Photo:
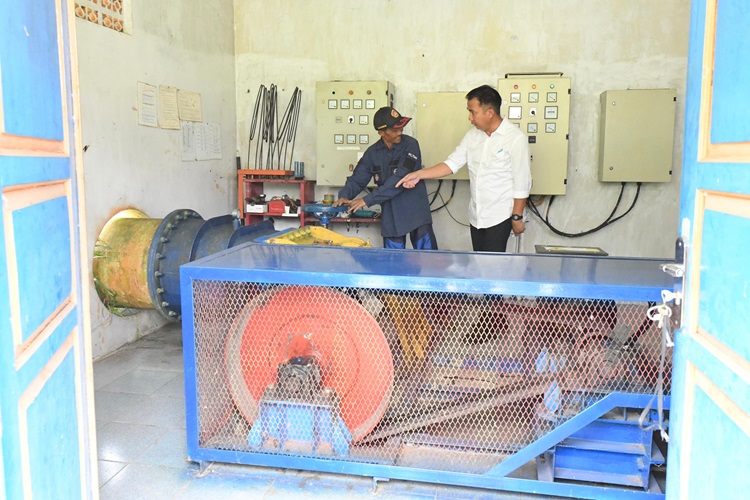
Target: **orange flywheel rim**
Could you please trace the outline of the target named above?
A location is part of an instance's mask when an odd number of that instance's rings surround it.
[[[252,424],[257,417],[259,400],[268,385],[276,382],[278,365],[288,360],[287,345],[294,336],[303,335],[310,340],[316,351],[316,361],[321,369],[323,386],[332,388],[338,397],[340,414],[355,442],[367,435],[380,421],[388,406],[393,388],[394,372],[392,357],[386,338],[377,322],[359,302],[344,293],[331,288],[312,286],[287,286],[268,290],[261,293],[245,306],[229,332],[225,353],[226,371],[232,398],[243,417]]]

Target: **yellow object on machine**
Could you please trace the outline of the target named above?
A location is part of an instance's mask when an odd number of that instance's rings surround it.
[[[393,322],[401,344],[406,365],[410,369],[416,368],[417,363],[425,360],[427,351],[433,332],[428,322],[419,299],[411,297],[405,297],[392,294],[384,294],[383,301]]]
[[[338,246],[347,247],[372,247],[369,241],[354,237],[347,237],[322,227],[316,226],[306,226],[268,239],[267,243],[278,244],[311,245]]]

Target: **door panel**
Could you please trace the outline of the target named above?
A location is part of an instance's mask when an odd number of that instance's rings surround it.
[[[675,333],[675,346],[667,494],[671,498],[737,498],[750,489],[750,478],[744,464],[750,448],[750,271],[750,123],[747,118],[750,111],[750,100],[745,89],[750,73],[750,42],[746,34],[750,21],[750,4],[745,0],[693,0],[690,41],[681,199],[681,235],[687,243],[682,328]]]
[[[750,238],[741,235],[750,235],[750,219],[744,216],[714,210],[704,209],[705,204],[714,205],[725,204],[727,209],[744,209],[745,213],[750,217],[750,198],[728,197],[714,192],[702,192],[703,200],[698,206],[701,211],[696,217],[696,237],[700,233],[700,241],[696,241],[695,248],[696,262],[700,262],[700,268],[693,270],[698,273],[697,294],[693,299],[698,310],[698,328],[710,333],[718,340],[745,359],[750,359],[750,345],[744,335],[737,335],[741,331],[732,326],[750,325],[750,307],[737,307],[744,302],[747,306],[748,283],[747,268],[747,255]],[[716,205],[717,210],[722,208]]]
[[[25,348],[44,332],[46,326],[73,301],[73,259],[74,251],[72,247],[69,200],[67,182],[54,182],[16,187],[4,191],[5,205],[5,234],[11,296],[11,312],[14,341],[17,350]],[[20,249],[34,249],[35,251],[17,251]]]
[[[2,0],[3,17],[12,12],[8,19],[2,21],[3,40],[0,56],[2,60],[2,91],[4,132],[10,135],[64,142],[65,138],[66,119],[65,80],[62,76],[63,34],[60,2],[30,2]]]
[[[82,240],[85,230],[82,213],[81,166],[77,153],[80,149],[76,118],[72,113],[77,110],[77,88],[71,36],[72,20],[68,0],[0,0],[0,115],[0,294],[0,498],[98,498],[94,434],[93,395],[87,289],[80,285],[88,260]]]
[[[747,27],[736,21],[746,16],[750,6],[748,2],[732,1],[723,1],[716,3],[716,23],[714,61],[713,96],[712,110],[718,119],[711,121],[711,143],[734,143],[747,141],[750,136],[750,124],[747,119],[750,108],[750,99],[747,86],[748,68],[737,68],[736,56],[750,53],[750,39],[747,35]],[[715,6],[710,2],[712,8]]]
[[[699,372],[695,372],[697,377],[692,404],[701,410],[694,412],[693,431],[693,444],[697,449],[734,450],[745,455],[750,451],[750,440],[735,441],[737,436],[746,435],[750,431],[746,417],[736,422],[729,416],[734,413],[744,413],[733,410],[731,399]],[[741,474],[726,474],[737,466],[734,462],[736,455],[732,453],[714,453],[694,454],[684,478],[687,483],[686,491],[690,491],[690,497],[702,499],[717,498],[738,498],[737,493],[744,490],[747,480]]]

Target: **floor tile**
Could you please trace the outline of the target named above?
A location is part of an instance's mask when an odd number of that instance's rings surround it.
[[[97,424],[102,423],[107,423],[118,420],[122,420],[123,416],[134,412],[134,409],[148,400],[149,395],[110,392],[99,390],[95,392],[95,408]]]
[[[141,464],[129,464],[119,473],[100,489],[100,500],[160,500],[180,497],[183,492],[194,478],[195,471],[187,469],[179,469],[164,467],[157,467]],[[218,495],[211,498],[222,498]]]
[[[123,469],[128,464],[124,462],[119,462],[102,460],[98,460],[98,464],[99,484],[100,487],[105,484],[113,477]]]
[[[160,348],[156,349],[152,347],[142,347],[139,343],[138,347],[133,347],[127,348],[130,357],[137,362],[139,367],[149,369],[156,370],[182,372],[184,368],[183,356],[181,348],[170,347]]]
[[[133,406],[124,411],[117,417],[113,420],[120,422],[127,423],[151,425],[166,428],[185,429],[185,400],[181,398],[161,395],[152,395],[146,396],[141,400],[134,402]]]
[[[237,474],[219,469],[209,469],[207,473],[201,477],[196,477],[179,496],[179,500],[205,500],[209,498],[215,498],[223,500],[234,500],[259,499],[264,497],[273,481],[272,477],[260,477],[249,474]],[[300,500],[304,495],[298,491],[295,500]]]
[[[163,386],[156,391],[155,394],[166,395],[175,397],[184,398],[185,394],[184,389],[184,379],[182,373],[178,373],[176,377],[172,379]]]
[[[96,391],[131,371],[138,366],[128,360],[117,359],[107,360],[105,361],[93,363],[94,379],[94,387]]]
[[[101,388],[102,391],[112,392],[146,394],[151,395],[179,375],[173,372],[136,368],[113,381],[109,384]]]
[[[157,439],[158,440],[135,459],[136,463],[149,464],[177,468],[185,468],[191,465],[187,462],[186,437],[185,430],[172,430],[167,430]]]
[[[98,459],[103,460],[125,462],[130,462],[136,459],[154,444],[165,433],[163,429],[153,426],[115,422],[111,422],[100,429],[97,434]]]

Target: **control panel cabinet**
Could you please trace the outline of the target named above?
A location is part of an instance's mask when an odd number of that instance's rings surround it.
[[[469,120],[465,92],[426,92],[417,94],[417,109],[415,118],[416,126],[416,137],[419,142],[424,166],[429,167],[445,161],[458,145],[464,136],[473,126]],[[468,168],[463,168],[446,179],[469,180]]]
[[[676,104],[676,89],[633,89],[631,90],[609,90],[601,94],[601,115],[599,145],[599,159],[598,180],[602,182],[670,182],[672,170]]]
[[[332,81],[330,82],[317,82],[316,87],[317,148],[317,184],[324,186],[343,186],[368,147],[380,139],[373,126],[373,116],[378,109],[384,106],[393,106],[394,87],[389,81]]]
[[[531,193],[537,195],[564,195],[566,191],[568,159],[570,100],[571,78],[561,76],[557,73],[534,75],[508,75],[498,82],[498,90],[502,98],[501,115],[518,127],[528,136],[531,158],[531,167],[533,183]]]

